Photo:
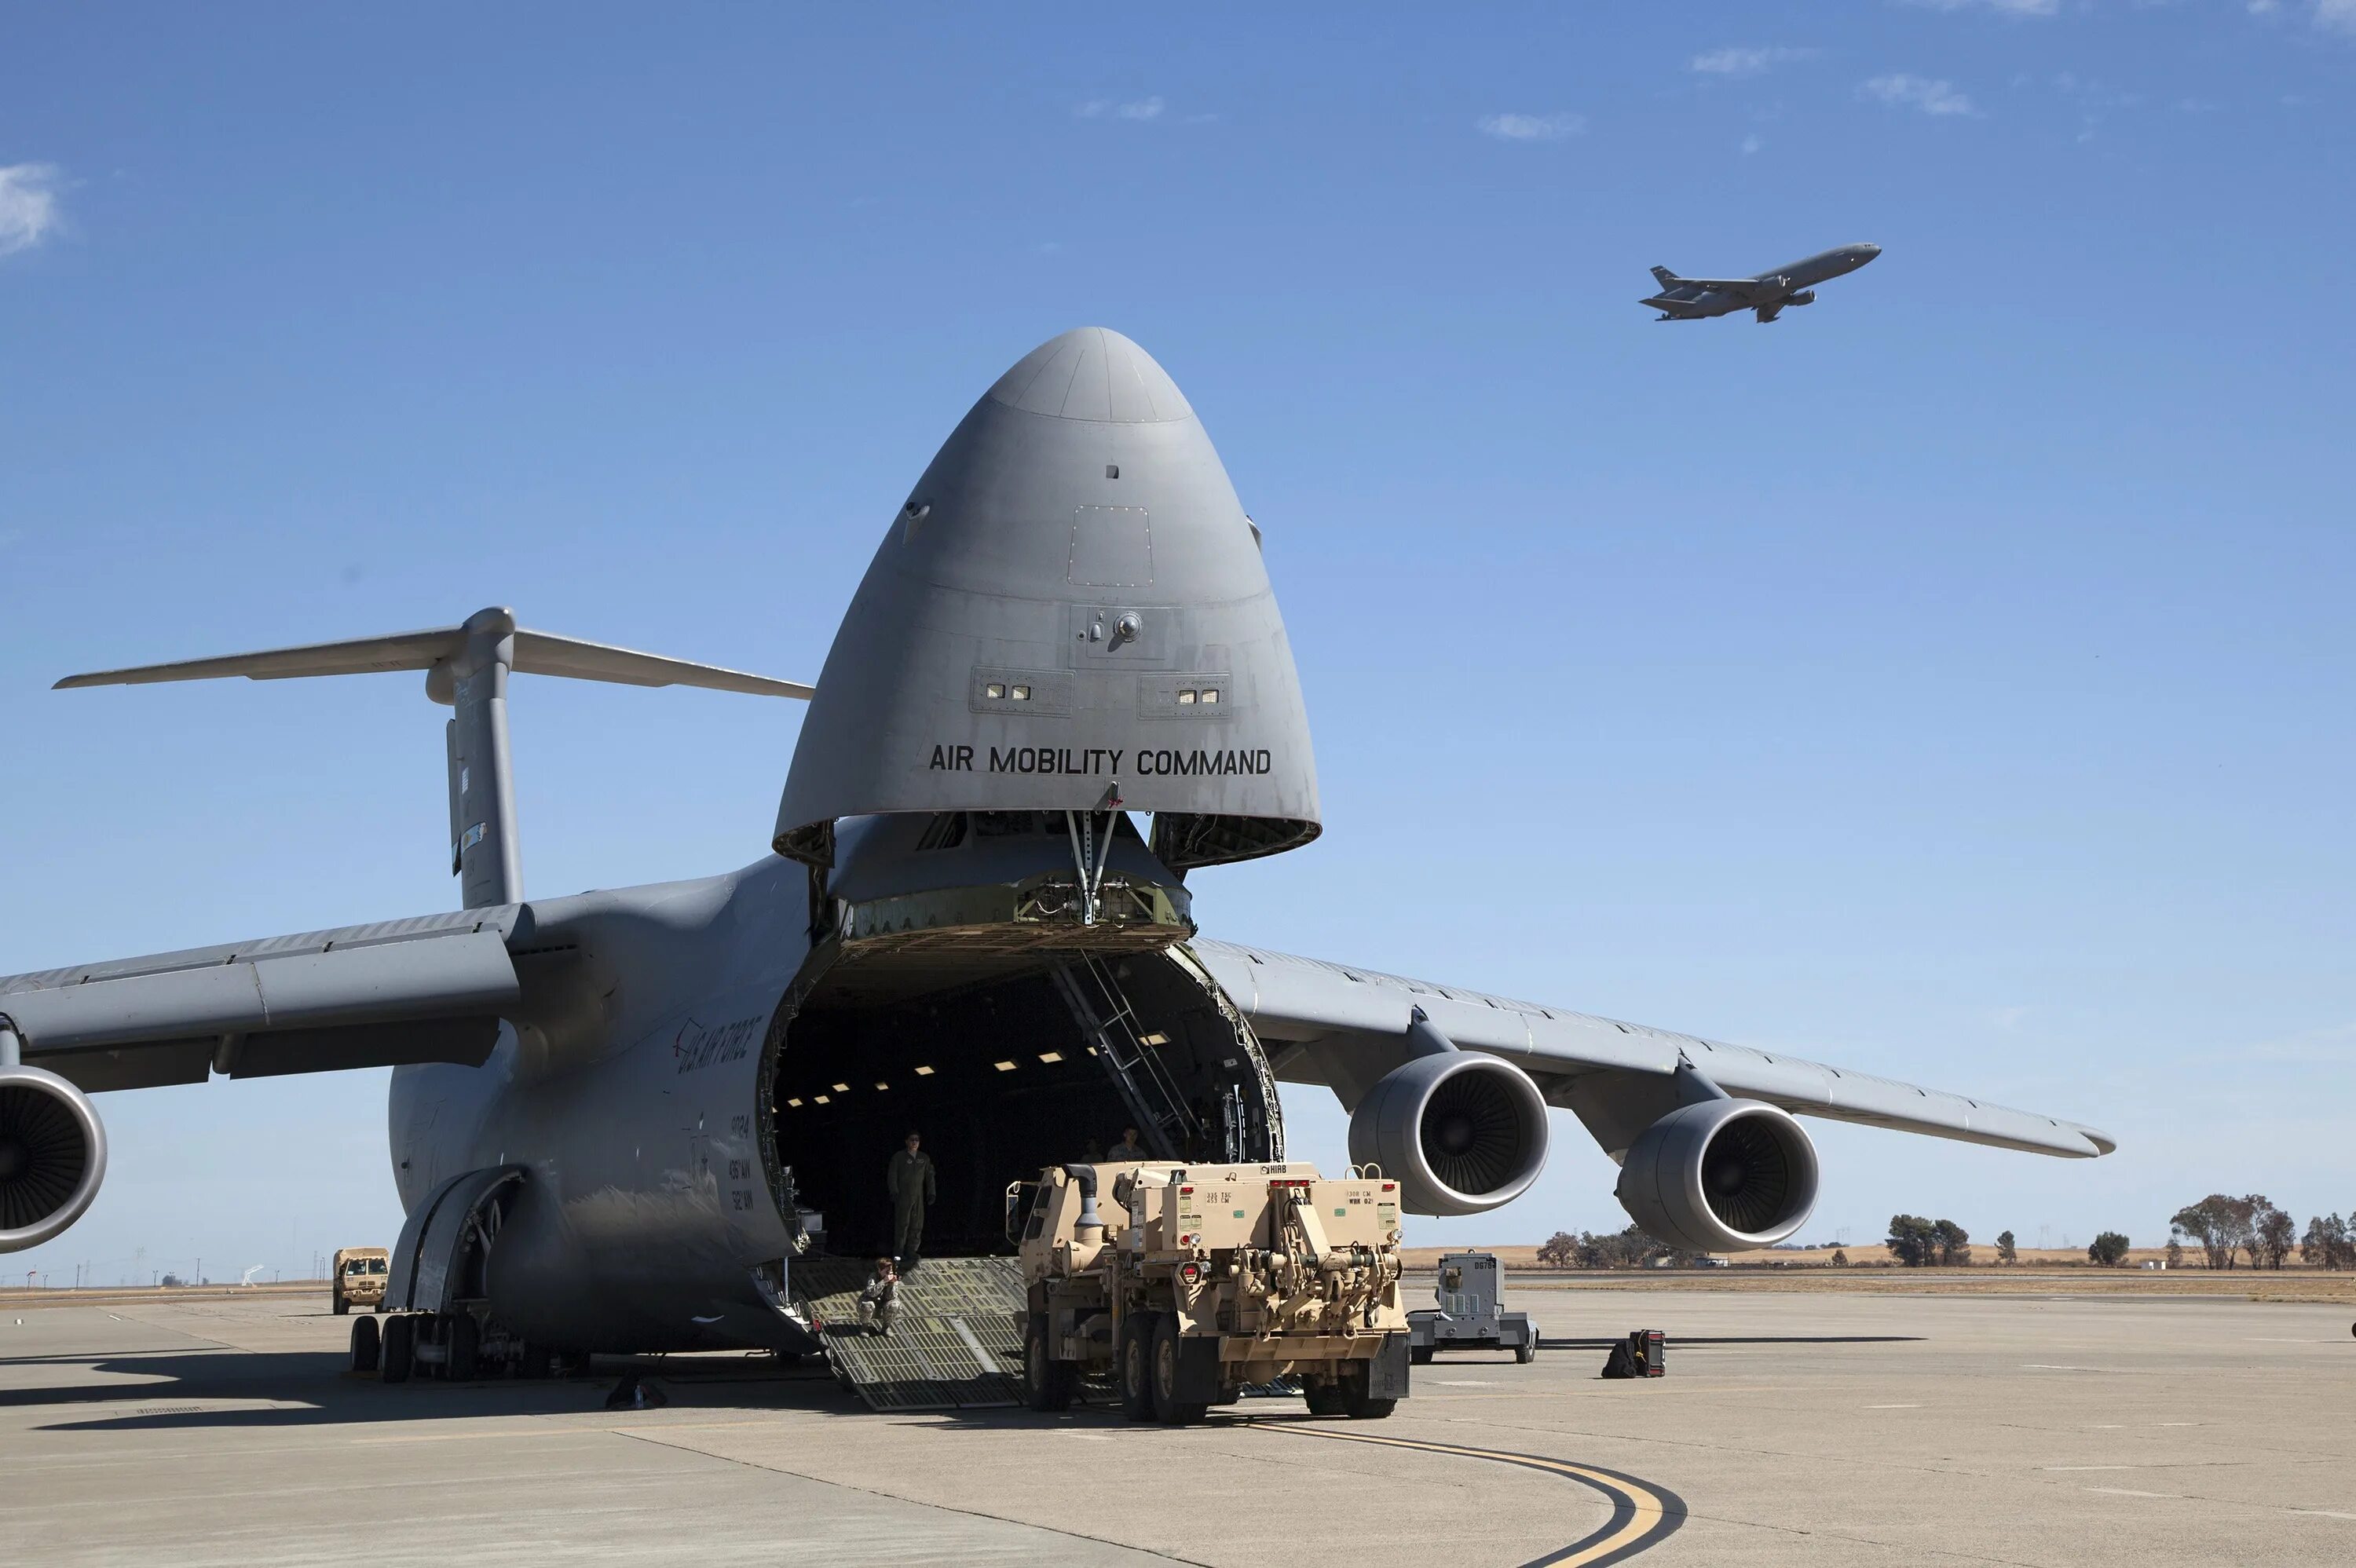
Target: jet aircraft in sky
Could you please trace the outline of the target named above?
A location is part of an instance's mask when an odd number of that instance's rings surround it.
[[[526,629],[498,608],[429,631],[70,677],[63,687],[413,671],[445,707],[450,859],[463,909],[0,977],[0,1251],[43,1243],[86,1211],[104,1177],[106,1137],[91,1096],[166,1084],[390,1066],[389,1158],[406,1219],[391,1264],[385,1343],[423,1362],[738,1347],[805,1353],[819,1344],[796,1282],[816,1260],[875,1255],[892,1233],[884,1161],[917,1127],[939,1171],[926,1255],[1001,1254],[1009,1185],[1134,1125],[1157,1158],[1275,1162],[1286,1153],[1281,1083],[1329,1089],[1349,1113],[1352,1159],[1379,1166],[1408,1213],[1470,1214],[1505,1205],[1531,1186],[1566,1111],[1618,1167],[1616,1197],[1651,1235],[1693,1252],[1766,1247],[1794,1233],[1817,1195],[1818,1157],[1799,1116],[1825,1117],[2059,1157],[2106,1155],[2114,1140],[2079,1124],[1685,1033],[1207,938],[1192,918],[1190,880],[1314,840],[1322,819],[1306,709],[1259,541],[1194,409],[1158,363],[1118,333],[1087,327],[1024,355],[974,403],[892,516],[814,687]],[[700,880],[545,898],[523,886],[508,736],[513,676],[713,688],[809,702],[773,832],[750,864]]]
[[[1836,248],[1753,277],[1729,279],[1686,279],[1659,265],[1651,269],[1660,289],[1639,303],[1662,312],[1657,320],[1692,320],[1720,316],[1744,310],[1753,311],[1761,324],[1774,321],[1784,308],[1813,304],[1816,285],[1859,269],[1880,254],[1879,246],[1865,243]]]

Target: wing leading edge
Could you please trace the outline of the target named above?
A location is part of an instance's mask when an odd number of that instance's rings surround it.
[[[2090,1158],[2113,1152],[2116,1141],[2094,1127],[1772,1052],[1468,990],[1216,941],[1197,941],[1190,946],[1266,1040],[1279,1049],[1278,1071],[1286,1079],[1329,1083],[1348,1103],[1403,1057],[1411,1011],[1419,1007],[1458,1046],[1496,1053],[1529,1072],[1554,1103],[1578,1109],[1610,1152],[1622,1147],[1581,1086],[1626,1083],[1641,1100],[1667,1084],[1681,1059],[1689,1061],[1731,1095],[1765,1101],[1793,1113],[2053,1156]]]
[[[504,906],[264,939],[0,978],[0,1011],[21,1038],[24,1059],[92,1092],[201,1082],[213,1073],[255,1076],[433,1061],[483,1062],[497,1041],[500,1015],[514,1008],[521,988],[507,946],[521,906]]]

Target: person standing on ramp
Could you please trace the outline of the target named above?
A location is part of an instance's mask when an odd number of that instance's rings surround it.
[[[886,1185],[894,1204],[894,1245],[901,1268],[913,1266],[919,1259],[926,1210],[937,1198],[936,1171],[931,1158],[921,1151],[921,1135],[912,1130],[905,1137],[903,1149],[893,1156],[887,1165]]]

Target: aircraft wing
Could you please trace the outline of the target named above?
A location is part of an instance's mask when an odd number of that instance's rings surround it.
[[[483,1062],[496,1043],[501,1013],[518,1002],[520,986],[506,944],[523,910],[510,904],[0,977],[0,1015],[20,1036],[25,1063],[51,1071],[90,1092],[202,1082],[211,1073],[257,1076],[432,1061]]]
[[[1709,279],[1679,278],[1678,285],[1728,295],[1753,304],[1788,291],[1788,280],[1780,276],[1772,278]]]
[[[1280,1078],[1327,1083],[1350,1106],[1406,1055],[1410,1014],[1418,1007],[1455,1045],[1500,1055],[1530,1073],[1551,1103],[1576,1110],[1607,1151],[1618,1154],[1660,1112],[1675,1105],[1669,1083],[1682,1057],[1733,1096],[1764,1101],[1799,1114],[2049,1155],[2088,1158],[2113,1152],[2116,1140],[2095,1129],[2053,1117],[1786,1056],[1572,1011],[1226,943],[1199,940],[1189,946],[1267,1042]]]

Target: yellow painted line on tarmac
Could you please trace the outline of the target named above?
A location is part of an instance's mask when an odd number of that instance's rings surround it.
[[[1621,1473],[1545,1456],[1484,1448],[1299,1424],[1252,1421],[1255,1429],[1333,1440],[1373,1445],[1507,1464],[1563,1477],[1599,1491],[1612,1503],[1613,1514],[1601,1529],[1557,1552],[1532,1560],[1521,1568],[1608,1568],[1659,1543],[1684,1524],[1687,1511],[1683,1500],[1666,1488]]]

